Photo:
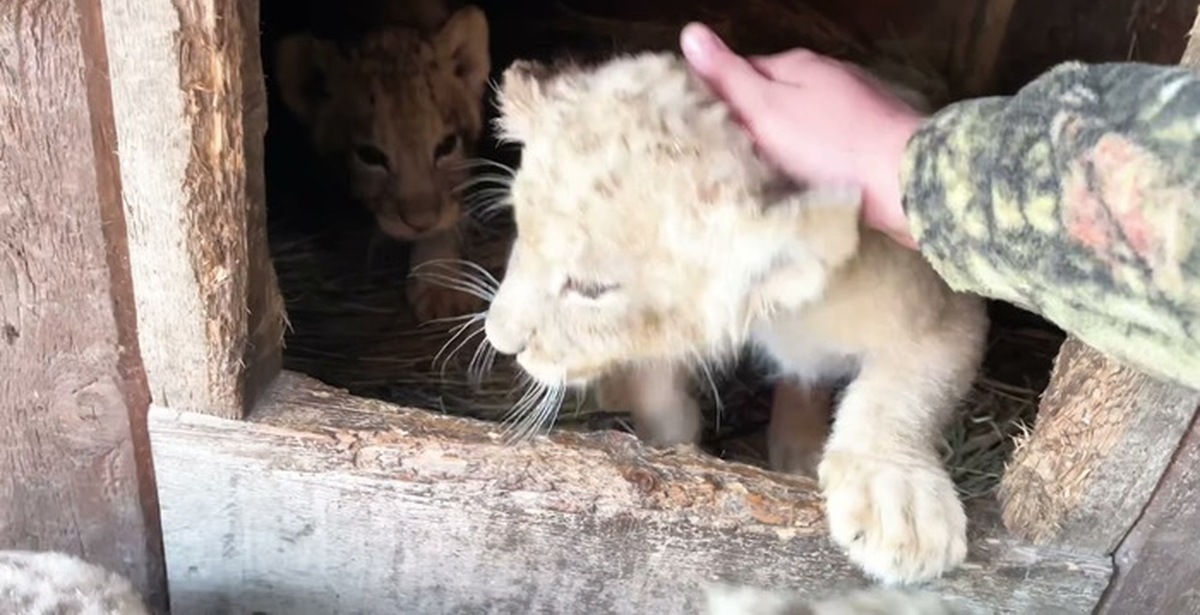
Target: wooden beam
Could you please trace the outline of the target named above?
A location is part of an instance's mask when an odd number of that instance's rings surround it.
[[[0,547],[63,551],[127,576],[149,603],[161,610],[167,602],[155,487],[145,422],[149,394],[139,358],[131,282],[125,240],[99,1],[33,2],[17,0],[0,3],[0,126],[4,126],[0,148]]]
[[[266,122],[266,99],[259,52],[257,0],[105,0],[103,4],[112,92],[142,356],[155,403],[233,418],[241,417],[280,368],[284,310],[267,248],[263,145]]]
[[[1057,359],[1050,384],[1043,396],[1036,425],[1031,434],[1019,441],[1000,486],[1004,525],[1016,536],[1040,544],[1054,544],[1101,554],[1111,553],[1140,516],[1200,406],[1200,392],[1158,381],[1103,356],[1075,338],[1067,338]]]
[[[624,433],[559,433],[523,446],[504,446],[494,424],[442,416],[355,397],[286,371],[247,421],[233,421],[161,408],[151,409],[151,431],[159,480],[173,612],[183,614],[222,609],[277,613],[398,612],[569,612],[586,603],[589,611],[625,613],[700,612],[701,585],[712,581],[824,594],[866,584],[827,538],[820,497],[811,481],[726,462],[684,449],[653,451]],[[977,512],[969,564],[931,587],[971,613],[1087,612],[1093,608],[1110,575],[1109,560],[1027,547],[1001,538],[983,510]]]

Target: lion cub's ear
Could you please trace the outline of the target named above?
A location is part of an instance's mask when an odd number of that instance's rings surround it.
[[[342,61],[334,43],[317,39],[307,34],[296,34],[285,37],[277,43],[275,57],[275,77],[285,105],[305,124],[311,123],[324,105],[332,98],[330,76],[337,63]]]
[[[781,246],[774,267],[762,274],[753,301],[763,315],[779,309],[793,310],[818,300],[824,293],[832,272],[853,258],[859,247],[861,193],[858,189],[818,188],[797,191],[768,205],[754,222],[751,232],[762,238],[757,244]]]
[[[860,238],[862,191],[853,187],[827,187],[821,186],[798,190],[768,204],[758,221],[763,231],[771,234],[782,233],[786,241],[796,245],[805,245],[805,251],[813,255],[816,260],[831,268],[837,267],[852,257],[858,248]]]
[[[481,99],[484,93],[491,68],[488,21],[483,11],[476,6],[468,5],[454,12],[435,36],[434,43],[439,54],[452,63],[456,77],[462,80],[471,95]]]
[[[513,142],[524,142],[530,136],[538,111],[545,99],[543,83],[549,76],[551,71],[547,64],[530,60],[516,60],[506,68],[502,76],[497,99],[499,111],[497,122],[499,136],[505,140]]]

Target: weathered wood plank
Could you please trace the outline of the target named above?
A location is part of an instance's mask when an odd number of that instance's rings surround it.
[[[281,364],[283,309],[267,244],[262,142],[266,126],[266,100],[259,51],[257,0],[184,0],[146,2],[142,0],[105,0],[103,4],[117,135],[142,355],[153,399],[157,404],[237,418],[251,407],[258,392],[277,374]]]
[[[150,424],[161,495],[173,611],[177,615],[223,610],[230,613],[465,612],[574,612],[583,603],[591,613],[698,613],[702,583],[714,581],[824,594],[866,584],[827,538],[820,499],[811,481],[729,463],[685,450],[653,451],[624,433],[559,433],[523,446],[503,446],[494,424],[451,418],[353,397],[286,371],[246,422],[152,408]],[[1088,612],[1093,608],[1111,573],[1108,560],[1024,547],[994,536],[984,510],[978,512],[969,566],[932,586],[974,613]]]
[[[1157,381],[1103,356],[1075,338],[1067,338],[1057,358],[1051,382],[1043,396],[1036,425],[1030,434],[1018,442],[1000,487],[1004,524],[1015,536],[1041,544],[1050,543],[1100,554],[1112,553],[1144,509],[1200,405],[1200,392]]]
[[[124,229],[99,1],[87,0],[72,3],[8,0],[0,5],[0,218],[0,548],[61,550],[126,575],[153,606],[164,607],[167,601],[154,483],[145,420],[149,396],[138,353],[132,289],[124,241]]]
[[[1196,555],[1196,537],[1200,522],[1200,425],[1194,424],[1149,505],[1115,554],[1117,573],[1096,615],[1120,615],[1132,613],[1200,613],[1200,559]]]

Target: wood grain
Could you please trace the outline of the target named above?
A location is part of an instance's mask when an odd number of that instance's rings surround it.
[[[1065,342],[1056,361],[1052,379],[1042,399],[1037,421],[1031,434],[1018,442],[999,489],[1005,526],[1016,536],[1040,544],[1051,543],[1100,554],[1111,554],[1144,509],[1200,405],[1200,392],[1155,380],[1106,357],[1072,337]]]
[[[1200,558],[1196,557],[1195,538],[1200,522],[1200,425],[1193,424],[1154,497],[1134,527],[1116,551],[1114,558],[1118,571],[1096,615],[1119,615],[1127,613],[1200,613]]]
[[[144,418],[150,399],[139,359],[115,158],[112,117],[105,72],[105,53],[98,0],[53,3],[12,0],[0,5],[0,267],[0,467],[0,547],[64,551],[126,575],[153,606],[164,607],[166,591],[153,478]]]
[[[698,613],[701,584],[717,581],[824,595],[865,583],[827,538],[820,499],[811,481],[722,461],[684,449],[651,451],[626,433],[560,433],[520,446],[504,446],[493,424],[447,417],[353,397],[286,371],[247,422],[152,408],[150,422],[160,487],[174,614],[263,611],[294,614],[346,612],[575,612],[660,613]],[[977,510],[971,558],[964,569],[932,586],[971,613],[1087,612],[1093,608],[1111,573],[1108,560],[1027,547],[997,536],[992,515]]]
[[[242,417],[281,366],[283,308],[267,246],[263,151],[266,122],[266,100],[259,50],[257,0],[185,0],[147,2],[142,0],[103,1],[114,111],[142,354],[154,403],[233,418]]]

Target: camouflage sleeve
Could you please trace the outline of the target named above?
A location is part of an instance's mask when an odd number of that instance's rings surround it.
[[[909,142],[903,166],[904,207],[921,251],[953,288],[1015,303],[1044,316],[1098,350],[1157,377],[1200,389],[1200,77],[1184,68],[1129,63],[1086,65],[1068,62],[1047,73],[1011,97],[978,99],[951,105],[930,118]]]

